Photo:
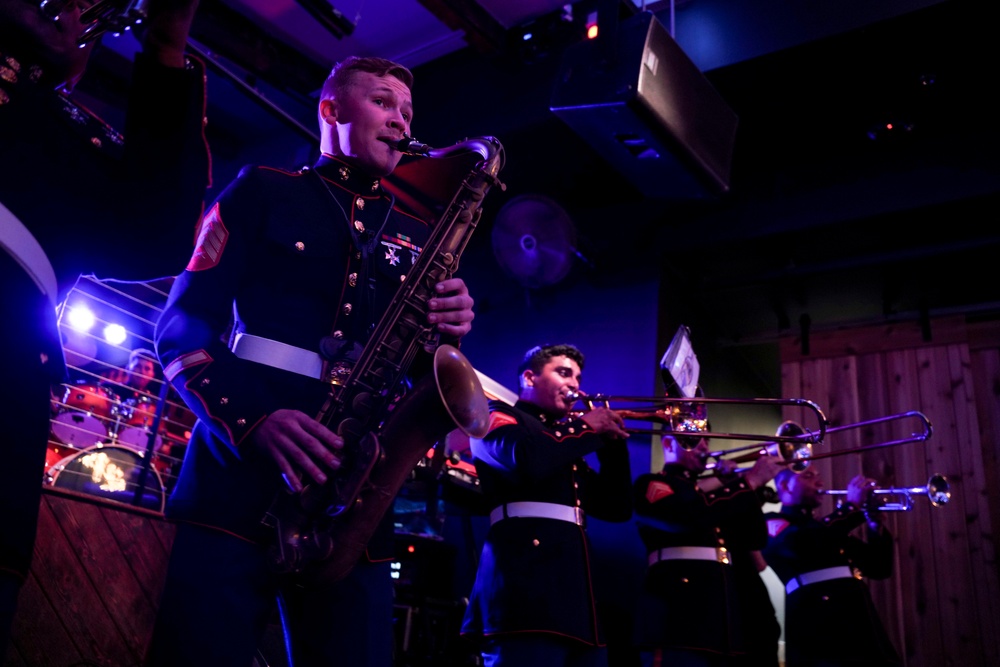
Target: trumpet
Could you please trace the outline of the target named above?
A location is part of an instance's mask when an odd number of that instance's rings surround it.
[[[850,454],[860,453],[877,449],[924,441],[932,437],[933,429],[929,420],[921,411],[909,411],[850,424],[830,427],[825,430],[826,435],[888,422],[914,418],[920,422],[921,430],[906,437],[853,448],[818,454],[814,454],[812,447],[816,441],[809,439],[811,435],[800,425],[792,421],[786,421],[778,430],[783,438],[753,446],[736,448],[707,453],[706,458],[721,458],[729,454],[750,449],[758,450],[729,460],[739,462],[752,461],[765,455],[779,456],[789,463],[793,472],[801,472],[806,469],[810,461]],[[718,466],[717,462],[706,465],[705,471],[713,470]],[[750,468],[737,468],[734,472],[745,472]],[[799,444],[795,445],[795,438],[799,438]],[[790,442],[787,438],[793,438]]]
[[[721,438],[735,440],[749,440],[759,442],[768,438],[779,443],[793,443],[797,447],[804,442],[821,442],[826,432],[828,422],[824,413],[814,402],[799,398],[761,398],[743,399],[696,397],[689,398],[614,396],[571,391],[566,393],[567,401],[582,401],[589,411],[597,406],[611,409],[625,420],[647,421],[664,425],[663,429],[625,427],[630,434],[674,434],[685,448],[692,449],[700,438]],[[812,413],[816,421],[816,429],[803,435],[787,436],[768,436],[759,434],[714,432],[710,430],[706,407],[711,404],[774,406],[800,408]],[[611,402],[652,404],[648,407],[612,408]],[[760,449],[760,443],[751,446],[730,451],[740,451],[744,449]]]
[[[78,46],[82,47],[98,38],[107,32],[119,33],[141,23],[146,18],[148,0],[99,0],[88,7],[82,10],[79,19],[84,31],[78,39]],[[69,4],[68,0],[41,0],[37,6],[50,21],[59,21],[60,16]]]
[[[933,507],[941,507],[949,502],[951,495],[949,482],[943,474],[935,473],[928,480],[926,485],[922,487],[875,488],[870,491],[875,496],[887,496],[879,504],[871,509],[879,511],[910,511],[913,506],[913,496],[926,496]],[[847,494],[847,490],[822,490],[818,492],[824,495],[842,496]]]

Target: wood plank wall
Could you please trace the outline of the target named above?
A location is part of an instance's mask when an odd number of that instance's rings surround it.
[[[880,488],[923,487],[934,472],[944,474],[951,484],[952,498],[942,507],[933,507],[926,496],[914,496],[912,511],[885,513],[886,523],[897,539],[895,572],[889,580],[868,581],[882,618],[907,667],[1000,666],[1000,569],[997,558],[997,537],[1000,524],[1000,441],[1000,321],[968,322],[963,317],[930,321],[929,340],[916,322],[812,334],[806,352],[797,336],[781,340],[782,395],[807,397],[819,404],[834,427],[854,424],[852,428],[832,432],[816,453],[906,439],[925,431],[919,419],[899,416],[917,410],[928,418],[933,434],[925,440],[815,461],[828,489],[844,489],[853,475],[862,473],[877,480]],[[821,511],[831,511],[833,498],[827,498]],[[886,416],[898,417],[884,422],[868,423]]]
[[[150,636],[175,529],[158,513],[46,487],[40,506],[38,533],[31,572],[22,589],[11,641],[3,664],[9,667],[89,665],[128,667],[139,665]]]

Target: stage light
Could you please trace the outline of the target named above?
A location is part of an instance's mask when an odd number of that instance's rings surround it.
[[[82,332],[88,331],[94,326],[95,320],[94,314],[87,308],[81,305],[77,305],[69,309],[67,315],[67,319],[71,327]]]
[[[596,39],[599,33],[598,20],[598,14],[596,11],[589,13],[586,24],[586,35],[587,39]]]
[[[127,337],[126,329],[121,324],[108,324],[104,330],[104,337],[106,341],[112,344],[117,345],[123,344]]]

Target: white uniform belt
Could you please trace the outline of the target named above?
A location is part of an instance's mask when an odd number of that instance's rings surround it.
[[[580,526],[584,526],[584,513],[581,508],[552,503],[521,501],[507,503],[494,508],[490,513],[490,519],[491,525],[505,518],[546,518],[574,523]]]
[[[662,548],[649,554],[647,563],[651,566],[659,562],[669,560],[697,560],[714,561],[729,565],[728,550],[723,547],[689,546],[675,546]]]
[[[47,296],[54,309],[55,308],[58,288],[55,272],[47,256],[38,241],[17,217],[0,203],[0,246],[14,258],[34,281],[42,293]]]
[[[786,594],[790,594],[800,587],[833,579],[844,578],[854,578],[851,568],[847,566],[837,566],[804,573],[792,578],[786,585]]]
[[[286,344],[281,342],[252,335],[241,333],[236,336],[232,346],[233,353],[239,358],[295,373],[318,379],[322,378],[323,366],[323,359],[318,353]]]

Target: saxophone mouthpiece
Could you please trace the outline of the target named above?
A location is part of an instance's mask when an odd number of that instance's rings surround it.
[[[401,140],[396,141],[385,139],[384,141],[396,150],[407,155],[422,156],[430,156],[431,147],[416,140],[408,135],[404,134]]]

